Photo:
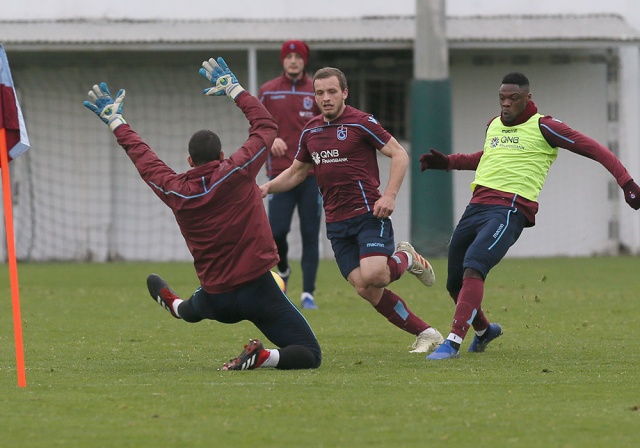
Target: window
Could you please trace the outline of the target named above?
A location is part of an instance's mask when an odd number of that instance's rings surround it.
[[[398,140],[405,140],[409,138],[408,116],[410,87],[413,74],[413,56],[411,50],[380,50],[340,51],[335,50],[318,52],[313,58],[314,66],[311,71],[321,67],[330,66],[338,68],[345,73],[349,87],[349,96],[346,103],[373,115],[382,125],[389,132]]]

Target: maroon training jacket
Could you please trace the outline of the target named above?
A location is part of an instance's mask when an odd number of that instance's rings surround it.
[[[301,134],[306,123],[315,116],[321,113],[316,103],[312,79],[305,73],[300,80],[293,80],[284,74],[265,83],[260,89],[258,96],[263,104],[272,115],[278,125],[278,137],[284,140],[287,145],[287,151],[284,156],[276,157],[270,154],[267,163],[267,176],[275,177],[291,165],[296,155]],[[313,175],[313,167],[307,175]]]
[[[277,125],[260,101],[245,91],[236,98],[236,104],[250,121],[250,135],[241,148],[227,159],[207,163],[178,175],[157,156],[129,125],[121,125],[114,131],[118,142],[125,150],[145,182],[149,184],[155,193],[173,212],[189,250],[193,256],[195,268],[202,287],[208,293],[220,293],[234,289],[237,285],[255,279],[273,267],[279,260],[277,251],[256,179],[277,134]]]

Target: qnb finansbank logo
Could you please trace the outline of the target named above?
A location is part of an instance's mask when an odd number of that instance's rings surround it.
[[[331,163],[338,163],[347,162],[348,158],[344,157],[340,157],[339,149],[332,149],[330,150],[325,150],[318,152],[313,152],[311,155],[313,160],[316,165]]]
[[[502,148],[513,149],[524,150],[524,146],[520,142],[520,138],[517,136],[502,136],[500,137],[493,137],[490,142],[490,147],[493,148],[501,147]]]

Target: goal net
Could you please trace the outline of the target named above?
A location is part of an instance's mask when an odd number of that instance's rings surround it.
[[[120,87],[127,89],[123,116],[158,155],[176,172],[187,171],[187,143],[194,131],[209,128],[219,135],[226,153],[235,151],[247,137],[248,123],[239,109],[230,99],[205,97],[199,93],[207,83],[197,72],[202,60],[202,55],[162,53],[145,61],[131,56],[109,56],[67,55],[64,61],[50,60],[36,65],[16,64],[13,75],[19,81],[18,94],[25,116],[32,149],[11,163],[12,194],[17,256],[19,260],[73,260],[96,261],[127,260],[191,260],[190,256],[171,212],[141,179],[132,163],[107,127],[82,104],[93,84],[106,81],[114,95]],[[235,71],[239,78],[246,76],[246,61]]]

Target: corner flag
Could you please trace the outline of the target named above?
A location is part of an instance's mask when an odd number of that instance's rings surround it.
[[[17,267],[13,221],[9,161],[17,157],[29,149],[29,142],[25,124],[20,107],[18,103],[6,53],[3,47],[0,43],[0,170],[2,174],[2,189],[5,220],[7,251],[11,289],[16,355],[16,367],[19,387],[26,387],[26,381],[19,296]]]
[[[14,159],[29,149],[29,141],[25,124],[21,109],[17,100],[8,61],[4,47],[0,43],[0,128],[4,128],[6,133],[6,151],[8,151],[9,160]]]

